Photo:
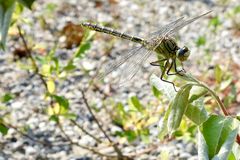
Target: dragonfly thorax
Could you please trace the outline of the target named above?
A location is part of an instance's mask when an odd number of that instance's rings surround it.
[[[158,40],[155,40],[154,43],[156,47],[154,49],[157,53],[162,55],[163,56],[167,58],[170,58],[175,59],[177,57],[176,54],[176,53],[179,48],[175,40],[171,37],[166,37],[160,41],[160,44]]]
[[[168,59],[176,59],[176,58],[181,61],[186,61],[188,58],[190,54],[190,50],[185,46],[181,48],[178,46],[174,38],[170,37],[165,37],[165,38],[161,40],[155,39],[154,41],[150,42],[152,46],[156,46],[152,49],[159,54],[160,54]]]

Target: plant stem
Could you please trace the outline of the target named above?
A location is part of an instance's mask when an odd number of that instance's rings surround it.
[[[223,103],[213,90],[212,90],[207,86],[204,84],[200,82],[198,83],[199,85],[197,86],[200,86],[204,88],[209,91],[211,95],[212,95],[219,105],[222,111],[225,116],[230,116],[230,115],[226,109],[225,105]]]
[[[112,155],[108,155],[101,153],[94,149],[90,147],[84,146],[72,141],[70,137],[67,135],[62,126],[60,122],[58,120],[57,124],[59,128],[67,140],[73,145],[75,145],[87,150],[88,150],[98,155],[105,157],[113,157],[111,158],[115,157],[117,156]]]
[[[230,115],[227,111],[225,105],[223,103],[213,90],[212,90],[206,85],[202,82],[201,82],[195,78],[188,74],[184,74],[183,76],[179,76],[179,77],[188,81],[190,81],[194,83],[193,85],[202,87],[204,88],[211,93],[211,94],[217,102],[219,105],[222,111],[225,116],[230,116]]]
[[[98,126],[98,127],[102,132],[109,142],[111,144],[112,144],[113,147],[118,156],[118,159],[120,159],[118,160],[123,159],[123,155],[121,151],[117,146],[114,142],[113,144],[113,142],[104,130],[98,120],[95,116],[94,113],[93,113],[91,108],[85,96],[85,94],[83,90],[81,90],[83,100],[89,112],[92,116],[94,120]]]
[[[39,74],[39,69],[35,60],[32,55],[31,50],[30,50],[24,37],[21,30],[21,28],[19,25],[17,26],[19,35],[23,43],[23,44],[28,56],[30,59],[32,63],[32,65],[34,69],[34,73],[39,76],[43,84],[47,91],[47,84],[45,80],[44,81],[44,77],[40,72]]]
[[[1,122],[1,123],[9,128],[12,128],[21,135],[33,141],[43,145],[46,146],[52,146],[52,144],[51,143],[38,140],[32,137],[27,134],[24,133],[15,126],[12,125],[5,122]]]
[[[102,141],[98,138],[93,135],[86,130],[75,121],[74,120],[70,120],[71,122],[81,130],[86,134],[93,138],[94,139],[99,143],[102,143]]]

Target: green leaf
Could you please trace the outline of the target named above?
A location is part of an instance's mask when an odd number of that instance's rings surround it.
[[[2,103],[6,103],[13,99],[15,97],[10,93],[6,93],[1,99]]]
[[[150,139],[149,140],[150,136],[149,138],[150,134],[150,132],[148,128],[140,130],[140,134],[139,132],[141,138],[144,143],[149,143]]]
[[[55,57],[53,57],[52,60],[54,63],[55,64],[54,69],[56,72],[59,72],[59,59]]]
[[[219,83],[221,82],[223,74],[221,67],[218,65],[217,64],[214,70],[214,73],[216,81]]]
[[[44,64],[41,69],[41,72],[44,76],[49,77],[47,76],[51,75],[51,65],[49,64]]]
[[[171,100],[175,97],[176,93],[176,92],[173,87],[172,84],[171,84],[164,82],[158,77],[154,74],[152,74],[150,78],[150,81],[151,85],[155,87],[158,91],[163,92],[164,96],[165,94],[169,100]]]
[[[49,80],[46,82],[47,86],[48,92],[52,94],[55,92],[55,82],[53,80]]]
[[[161,92],[154,86],[152,86],[152,91],[155,97],[158,98],[161,96]]]
[[[49,119],[51,121],[58,122],[59,120],[59,119],[58,115],[54,114],[55,115],[51,115]]]
[[[116,110],[117,108],[118,113],[125,114],[127,113],[125,112],[123,104],[120,102],[119,101],[116,105]]]
[[[79,47],[76,53],[75,52],[75,57],[82,58],[85,52],[91,48],[91,43],[89,42],[83,42]]]
[[[128,131],[119,132],[121,131],[116,131],[116,133],[115,134],[121,137],[126,137],[129,142],[130,142],[134,141],[137,137],[136,133],[134,132],[136,131],[130,130],[126,130]]]
[[[62,106],[66,109],[70,108],[69,107],[69,104],[68,99],[67,99],[63,96],[52,95],[52,96],[56,101],[57,102],[58,102],[60,106]]]
[[[128,141],[130,142],[134,141],[137,137],[136,133],[132,130],[126,130],[128,131],[124,131],[124,136],[127,137]]]
[[[67,119],[76,120],[77,116],[76,114],[72,113],[65,113],[67,114],[63,114],[61,115]]]
[[[193,86],[190,92],[189,99],[189,103],[191,103],[198,99],[198,98],[202,97],[208,92],[205,88],[197,86]]]
[[[238,160],[236,157],[233,153],[234,152],[230,152],[229,156],[228,154],[228,159],[226,160]]]
[[[68,109],[64,108],[63,106],[58,103],[56,103],[53,105],[48,107],[47,110],[48,115],[52,116],[53,115],[63,115],[68,113]]]
[[[141,104],[136,96],[132,96],[129,100],[128,102],[130,106],[133,110],[137,110],[137,111],[141,112],[145,109],[144,108]]]
[[[197,39],[196,43],[198,47],[201,46],[205,45],[206,44],[206,40],[205,36],[201,36]]]
[[[219,153],[219,151],[225,142],[229,144],[230,143],[230,139],[228,142],[229,136],[232,138],[233,137],[232,133],[234,133],[231,131],[235,130],[233,118],[229,117],[225,117],[216,115],[212,115],[209,119],[202,124],[200,130],[201,128],[201,133],[202,133],[208,147],[208,154],[210,159],[212,158]],[[230,146],[226,144],[225,146]],[[230,148],[229,148],[230,150],[232,149]]]
[[[229,157],[228,155],[228,160],[237,160],[236,156],[232,153],[234,152],[230,152]]]
[[[164,116],[160,121],[158,126],[159,128],[159,134],[158,136],[160,140],[163,140],[166,135],[167,135],[168,131],[167,123],[169,115],[172,109],[172,104],[171,102]]]
[[[84,34],[84,38],[81,44],[78,48],[74,55],[74,57],[82,58],[86,51],[90,49],[91,47],[91,41],[94,35],[94,32],[90,31],[86,31],[85,29]]]
[[[209,160],[208,151],[208,147],[206,142],[200,130],[200,128],[198,128],[198,159],[201,160]]]
[[[20,17],[22,13],[24,10],[24,9],[23,5],[22,5],[18,3],[16,3],[15,6],[14,11],[12,15],[11,25],[15,23],[16,22],[18,22],[16,21],[22,18]]]
[[[229,78],[220,83],[220,89],[221,91],[227,88],[232,82],[232,77],[229,77]]]
[[[235,157],[240,157],[240,146],[238,144],[234,143],[234,145],[233,145],[232,153],[231,152],[229,157],[230,160],[237,160],[237,158],[235,158]],[[234,157],[234,158],[230,159],[231,157]],[[234,159],[235,158],[235,159]]]
[[[9,132],[8,131],[9,128],[4,125],[5,124],[0,123],[0,132],[4,135],[5,135]]]
[[[187,84],[181,88],[178,92],[174,100],[173,99],[172,108],[168,118],[168,130],[172,135],[172,132],[176,130],[179,126],[181,122],[183,116],[187,108],[188,104],[188,100],[190,91],[192,87],[192,84]]]
[[[115,117],[114,118],[115,123],[120,124],[118,125],[123,125],[125,121],[126,122],[128,119],[128,114],[125,110],[123,104],[120,102],[119,102],[115,105],[116,109],[117,116]]]
[[[31,9],[32,5],[35,0],[18,0],[18,2],[30,9]]]
[[[197,125],[199,125],[206,121],[208,118],[208,114],[204,107],[204,105],[203,98],[196,100],[193,104],[189,104],[185,113],[186,116]]]
[[[8,31],[11,21],[12,14],[14,10],[15,6],[15,0],[0,0],[0,30],[1,34],[0,47],[4,50],[5,48],[7,36]]]
[[[228,159],[228,157],[230,154],[236,137],[238,132],[238,128],[235,129],[229,133],[227,138],[226,139],[224,143],[221,147],[220,150],[217,155],[214,156],[212,160],[224,160]]]
[[[76,67],[75,65],[74,65],[72,60],[70,61],[69,61],[67,65],[63,68],[65,71],[71,71],[77,68]]]
[[[214,26],[212,27],[216,28],[221,25],[221,22],[218,16],[216,16],[212,18],[209,23],[209,26]]]

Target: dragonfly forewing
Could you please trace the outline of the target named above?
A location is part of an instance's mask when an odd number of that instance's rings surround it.
[[[140,46],[142,47],[137,47],[133,48],[130,50],[125,54],[118,59],[111,63],[108,63],[105,67],[105,72],[100,74],[96,77],[101,80],[105,77],[110,74],[114,71],[116,70],[125,63],[129,62],[132,60],[130,59],[135,59],[136,56],[142,52],[138,52],[144,47]],[[125,65],[127,65],[126,63]]]
[[[178,20],[173,21],[168,24],[165,25],[161,27],[162,28],[149,34],[148,38],[149,36],[149,40],[150,39],[154,37],[163,35],[163,33],[167,33],[165,32],[169,31],[169,29],[173,28],[176,24],[182,21],[184,17],[181,17],[177,19]]]
[[[154,32],[149,35],[150,38],[165,36],[169,36],[174,34],[181,29],[187,25],[208,14],[213,11],[209,11],[205,13],[201,15],[200,15],[188,20],[184,20],[184,17],[179,18],[176,20],[164,26],[159,30]]]
[[[172,28],[167,32],[167,35],[172,35],[174,34],[187,25],[193,22],[206,15],[210,13],[211,12],[213,11],[209,11],[205,13],[201,15],[200,15],[188,20],[185,20],[183,19],[179,22]]]
[[[128,83],[138,72],[143,65],[144,62],[152,55],[152,51],[150,50],[148,50],[143,47],[141,47],[135,55],[127,60],[120,69],[121,70],[121,74],[119,78],[119,82],[118,83],[120,86],[126,84],[124,83]]]

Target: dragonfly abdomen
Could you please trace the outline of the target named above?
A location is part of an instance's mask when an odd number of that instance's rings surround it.
[[[119,32],[115,30],[114,30],[111,28],[103,27],[95,24],[87,23],[89,22],[86,22],[82,23],[82,25],[83,26],[92,30],[94,30],[100,32],[101,32],[112,35],[113,36],[119,37],[125,39],[138,43],[143,44],[145,43],[145,40],[139,37],[133,36],[130,35],[125,33]]]

